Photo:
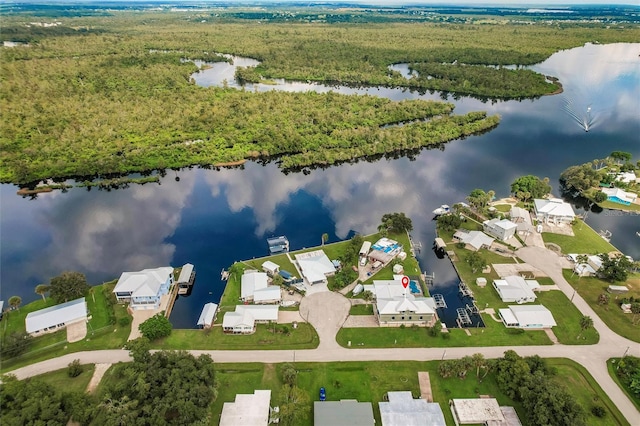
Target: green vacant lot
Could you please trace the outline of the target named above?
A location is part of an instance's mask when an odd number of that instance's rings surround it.
[[[72,378],[68,377],[67,368],[62,369],[40,375],[38,378],[58,389],[60,389],[66,392],[85,392],[94,372],[95,368],[95,364],[84,364],[82,373],[76,377]]]
[[[605,240],[594,230],[581,220],[572,225],[574,236],[561,235],[550,233],[542,233],[544,243],[554,243],[561,247],[562,253],[567,254],[573,253],[582,254],[593,254],[608,253],[617,250],[614,246]]]
[[[598,298],[600,294],[606,293],[606,290],[610,283],[599,279],[595,277],[584,277],[572,276],[572,270],[563,270],[564,277],[583,298],[612,331],[624,337],[636,342],[640,342],[640,326],[632,324],[633,314],[625,314],[620,308],[618,299],[625,297],[629,297],[640,298],[640,274],[633,274],[624,284],[631,289],[626,295],[616,295],[610,294],[611,298],[609,304],[603,305],[598,304]]]

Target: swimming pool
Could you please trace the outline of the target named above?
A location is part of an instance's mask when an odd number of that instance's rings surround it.
[[[616,196],[610,196],[609,198],[608,196],[608,201],[624,205],[628,205],[627,206],[631,204],[630,202],[619,198]]]

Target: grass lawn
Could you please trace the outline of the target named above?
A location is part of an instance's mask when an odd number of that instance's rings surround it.
[[[536,303],[540,303],[549,309],[552,313],[558,325],[553,327],[553,331],[560,343],[569,345],[586,344],[596,344],[599,340],[599,333],[593,328],[581,332],[580,321],[582,315],[572,302],[560,291],[554,290],[537,293],[537,298]]]
[[[633,403],[638,411],[640,411],[640,397],[637,395],[632,393],[628,387],[621,382],[616,373],[616,367],[621,358],[612,358],[607,361],[607,367],[609,374],[616,383],[620,387]]]
[[[586,413],[586,424],[590,426],[593,425],[630,425],[612,401],[607,396],[599,385],[584,367],[568,359],[558,358],[546,359],[550,366],[554,367],[557,372],[554,381],[559,384],[570,390],[572,394],[583,408]],[[595,405],[600,405],[605,407],[607,413],[603,418],[599,418],[591,414],[591,408]]]
[[[320,342],[315,329],[307,323],[298,323],[296,330],[289,324],[285,325],[289,331],[288,335],[279,332],[273,333],[273,326],[265,324],[258,324],[255,333],[248,335],[240,335],[224,334],[221,327],[213,327],[209,330],[181,329],[173,330],[170,336],[153,344],[154,348],[160,349],[183,350],[191,349],[214,350],[260,350],[309,349],[316,348]],[[276,331],[284,325],[275,325]]]
[[[72,378],[68,376],[66,367],[62,369],[37,376],[37,378],[64,392],[85,392],[95,369],[95,364],[84,364],[82,373],[79,376]]]
[[[351,341],[351,348],[386,348],[397,347],[401,348],[443,347],[494,346],[549,345],[551,342],[544,331],[536,330],[521,331],[507,328],[484,315],[486,327],[482,328],[469,328],[470,336],[460,329],[450,329],[447,337],[443,334],[438,337],[429,336],[426,328],[401,327],[343,328],[337,333],[336,340],[341,346],[348,347],[348,342]]]
[[[601,208],[605,209],[609,209],[629,211],[640,211],[640,205],[636,204],[624,205],[607,200],[601,203],[597,203]]]
[[[613,251],[617,251],[615,247],[606,241],[594,230],[581,220],[578,220],[573,226],[573,231],[575,236],[571,236],[548,233],[542,233],[544,243],[554,243],[561,247],[563,254],[575,253],[580,254],[591,254],[608,253]]]
[[[632,324],[632,314],[626,314],[622,312],[616,299],[621,299],[622,295],[611,295],[611,300],[608,305],[601,305],[597,304],[599,295],[606,292],[609,282],[601,280],[595,277],[584,277],[572,276],[572,270],[563,270],[564,277],[583,298],[612,331],[624,337],[636,342],[640,342],[640,326]],[[634,274],[628,278],[625,284],[631,290],[623,297],[629,297],[640,298],[640,274]]]
[[[373,305],[371,304],[359,304],[357,305],[352,305],[350,309],[349,315],[373,315]]]
[[[372,402],[376,424],[381,424],[379,405],[388,391],[411,391],[415,398],[420,396],[417,372],[429,371],[434,401],[441,405],[447,424],[453,424],[453,419],[447,401],[452,398],[474,398],[480,395],[490,395],[496,398],[500,405],[514,406],[522,420],[527,418],[522,406],[505,395],[498,388],[494,375],[490,373],[480,382],[472,372],[464,379],[453,378],[443,379],[437,373],[438,361],[423,362],[413,361],[385,362],[382,369],[379,362],[299,363],[294,363],[298,373],[297,384],[309,397],[309,403],[300,408],[305,414],[305,418],[296,424],[304,426],[313,424],[313,402],[319,399],[319,387],[325,387],[328,402],[344,399],[355,399],[361,402]],[[211,417],[213,424],[218,424],[224,402],[233,402],[237,393],[252,393],[256,389],[268,389],[272,391],[271,406],[280,405],[281,375],[283,364],[257,364],[216,364],[216,378],[220,385],[218,397],[211,407]],[[624,425],[628,424],[587,372],[574,362],[563,359],[549,359],[549,365],[557,368],[559,381],[566,377],[572,385],[576,383],[579,387],[572,388],[572,392],[587,413],[587,425]],[[601,420],[590,414],[591,403],[596,397],[607,410],[607,415]]]
[[[493,207],[495,207],[497,211],[504,213],[510,212],[512,207],[510,204],[499,204],[497,205],[493,205]]]
[[[280,266],[280,270],[284,270],[290,273],[294,276],[298,275],[295,267],[285,253],[275,255],[257,259],[243,261],[243,263],[258,271],[262,271],[262,265],[266,260],[271,261],[275,263]]]

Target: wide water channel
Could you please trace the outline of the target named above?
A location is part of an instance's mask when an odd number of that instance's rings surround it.
[[[112,191],[76,189],[39,195],[35,201],[17,196],[15,185],[0,186],[2,246],[0,252],[0,299],[6,300],[14,294],[23,297],[23,303],[36,299],[35,286],[68,269],[84,272],[93,285],[119,277],[120,272],[190,262],[196,266],[197,276],[192,295],[179,298],[170,319],[177,328],[194,328],[202,306],[209,301],[218,302],[224,288],[219,272],[237,260],[263,256],[267,252],[266,236],[287,235],[294,250],[319,244],[322,233],[329,233],[330,242],[349,237],[353,232],[374,233],[383,213],[403,211],[414,220],[413,238],[425,247],[417,256],[423,269],[437,277],[432,292],[444,294],[450,306],[456,306],[458,279],[448,259],[438,259],[429,248],[436,234],[431,211],[440,205],[462,201],[473,188],[494,189],[499,197],[508,196],[510,183],[523,173],[549,177],[559,194],[557,179],[566,167],[605,157],[614,150],[632,152],[635,161],[640,159],[640,89],[639,44],[614,44],[610,45],[590,45],[553,54],[548,60],[531,68],[539,72],[559,77],[564,86],[564,93],[535,100],[489,102],[438,93],[426,94],[399,89],[330,87],[321,85],[280,81],[275,85],[250,85],[245,90],[329,91],[375,95],[395,99],[446,99],[455,104],[457,114],[478,109],[503,116],[499,127],[486,134],[448,143],[440,150],[425,150],[413,158],[388,159],[337,166],[304,174],[284,174],[273,164],[247,163],[243,168],[218,171],[195,169],[168,172],[161,182]],[[613,244],[627,254],[640,259],[640,215],[605,210],[589,212],[586,220],[595,230],[611,230]],[[222,85],[224,80],[233,88],[233,67],[225,63],[193,75],[198,86]],[[235,58],[235,66],[254,65],[257,61]],[[453,314],[444,313],[445,324],[454,326],[455,308]],[[590,132],[584,132],[583,120],[591,120]],[[577,213],[584,213],[578,202]]]

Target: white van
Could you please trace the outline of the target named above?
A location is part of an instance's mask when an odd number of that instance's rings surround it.
[[[362,257],[360,261],[360,266],[364,267],[365,266],[367,262],[367,258],[366,257]]]

